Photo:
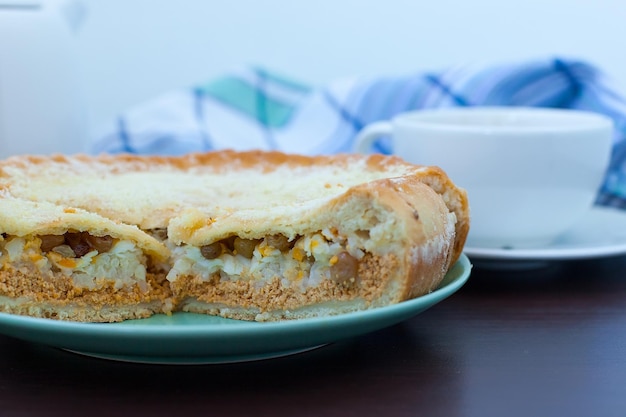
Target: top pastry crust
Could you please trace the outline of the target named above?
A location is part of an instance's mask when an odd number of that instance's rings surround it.
[[[469,227],[467,196],[438,168],[411,165],[396,157],[376,155],[340,155],[311,157],[274,152],[252,151],[246,152],[220,151],[179,157],[113,156],[60,156],[48,157],[32,156],[14,157],[0,163],[0,191],[3,195],[33,202],[47,202],[66,208],[82,209],[113,221],[133,225],[144,230],[170,227],[169,234],[176,244],[185,243],[200,245],[237,232],[265,234],[271,228],[289,236],[297,233],[293,217],[320,207],[357,185],[385,178],[400,178],[425,184],[442,196],[448,208],[457,217],[454,260],[460,255]],[[291,224],[276,222],[282,218],[292,218]],[[94,217],[92,228],[102,227]]]

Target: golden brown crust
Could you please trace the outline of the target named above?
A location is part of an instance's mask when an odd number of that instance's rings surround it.
[[[249,151],[224,150],[204,153],[192,153],[181,156],[144,156],[129,154],[91,156],[82,154],[70,156],[57,154],[50,156],[27,155],[11,157],[0,163],[0,178],[3,176],[3,167],[15,167],[25,169],[29,169],[35,166],[45,166],[51,163],[71,165],[75,160],[87,164],[99,163],[110,167],[113,173],[137,170],[158,170],[158,167],[168,166],[185,171],[197,167],[216,172],[229,171],[233,169],[246,169],[262,167],[266,173],[273,170],[280,166],[296,167],[342,166],[346,166],[355,161],[365,159],[369,169],[378,170],[383,170],[392,165],[398,165],[415,166],[406,163],[399,157],[376,154],[368,155],[345,154],[331,155],[309,156],[272,151],[253,150]]]
[[[456,262],[462,253],[470,228],[470,209],[467,194],[465,190],[456,186],[441,168],[435,166],[431,166],[427,168],[431,175],[418,175],[419,181],[428,186],[441,196],[449,211],[455,213],[456,218],[455,231],[455,237],[452,256],[450,262],[452,264]]]
[[[395,223],[394,227],[399,232],[394,241],[401,240],[401,245],[395,250],[400,259],[395,268],[386,272],[400,288],[396,291],[391,291],[397,302],[430,292],[436,288],[444,278],[447,271],[460,255],[455,250],[457,228],[455,223],[449,218],[449,212],[444,202],[432,188],[424,184],[418,176],[408,176],[399,178],[383,179],[354,187],[340,197],[336,202],[337,207],[352,198],[359,198],[368,201],[376,201],[394,211]]]

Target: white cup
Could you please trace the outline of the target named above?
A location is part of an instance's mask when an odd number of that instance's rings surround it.
[[[389,121],[379,122],[366,126],[356,138],[355,151],[370,154],[373,143],[382,136],[390,136],[394,153],[411,163],[440,166],[455,183],[467,190],[471,212],[471,226],[466,246],[485,248],[530,248],[548,244],[575,224],[592,206],[609,164],[612,144],[613,125],[611,119],[595,113],[571,110],[513,107],[471,107],[416,111],[401,114]]]

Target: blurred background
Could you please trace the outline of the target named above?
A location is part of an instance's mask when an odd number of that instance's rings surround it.
[[[439,70],[455,64],[521,61],[557,55],[585,60],[599,67],[620,86],[626,85],[626,56],[623,52],[623,36],[626,32],[626,2],[611,0],[475,0],[468,2],[453,0],[317,0],[313,2],[282,0],[232,0],[226,1],[174,0],[84,0],[87,16],[77,35],[81,82],[91,131],[133,105],[149,100],[166,91],[203,82],[238,66],[252,64],[266,67],[311,84],[322,84],[337,78],[359,74],[367,76],[404,75],[423,70]]]

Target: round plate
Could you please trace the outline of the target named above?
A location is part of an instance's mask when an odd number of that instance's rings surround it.
[[[464,252],[471,260],[490,261],[501,263],[503,261],[527,261],[531,262],[544,261],[555,261],[577,259],[586,259],[613,256],[626,254],[626,213],[622,210],[600,207],[594,207],[570,230],[550,244],[541,247],[520,249],[510,248],[491,248],[465,247]]]
[[[102,358],[136,362],[172,364],[226,363],[264,359],[298,353],[343,339],[360,335],[387,327],[413,317],[456,292],[467,281],[472,266],[464,254],[451,269],[438,289],[429,294],[404,302],[380,308],[328,317],[265,323],[242,321],[191,313],[175,313],[170,316],[156,315],[146,319],[130,320],[118,323],[81,323],[43,319],[0,313],[0,333],[21,339],[66,349],[78,353]]]

